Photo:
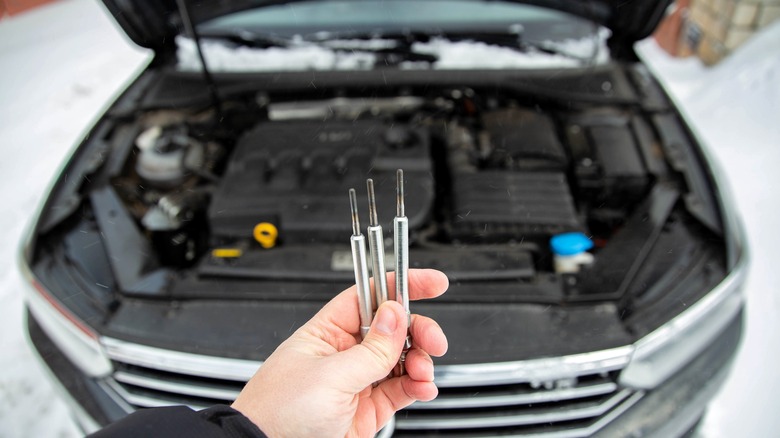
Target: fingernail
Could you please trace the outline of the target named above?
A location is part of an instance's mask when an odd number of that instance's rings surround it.
[[[375,326],[376,330],[382,333],[387,335],[392,334],[396,330],[397,324],[397,319],[394,311],[386,306],[380,306],[377,313]]]

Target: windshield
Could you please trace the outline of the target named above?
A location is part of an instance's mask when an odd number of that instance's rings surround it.
[[[252,9],[227,15],[202,24],[199,28],[208,32],[222,31],[227,32],[248,31],[253,33],[274,34],[282,36],[304,36],[320,32],[335,32],[340,35],[354,33],[360,34],[368,32],[391,33],[408,32],[437,34],[455,31],[463,32],[488,31],[521,31],[529,37],[551,40],[581,37],[593,33],[594,25],[581,18],[554,10],[508,2],[493,2],[458,0],[405,0],[349,1],[340,0],[336,1],[309,1],[289,3]]]

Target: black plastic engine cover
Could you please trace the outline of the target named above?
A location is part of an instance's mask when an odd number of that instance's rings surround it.
[[[556,134],[556,128],[552,118],[548,115],[534,111],[514,108],[489,113],[483,117],[483,122],[490,137],[493,150],[487,164],[491,168],[524,171],[565,171],[568,161],[566,154]]]
[[[457,174],[453,175],[453,216],[451,220],[452,237],[465,242],[501,242],[539,239],[546,240],[549,236],[563,232],[583,230],[577,216],[572,197],[564,174],[559,172],[537,172],[481,171],[482,172]]]
[[[366,178],[374,178],[379,220],[387,228],[395,215],[395,171],[401,167],[405,171],[406,211],[410,229],[418,228],[426,222],[432,211],[434,192],[428,133],[425,129],[396,124],[392,125],[373,120],[350,122],[270,122],[259,124],[239,140],[211,204],[208,213],[212,235],[218,238],[250,238],[255,225],[261,222],[270,222],[278,228],[280,242],[343,242],[352,233],[348,197],[349,187],[357,190],[363,228],[367,225],[367,207],[365,202]]]

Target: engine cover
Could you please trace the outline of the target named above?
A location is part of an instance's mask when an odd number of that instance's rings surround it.
[[[473,173],[453,175],[453,203],[452,236],[456,239],[469,242],[505,242],[511,239],[520,240],[547,240],[549,236],[563,232],[582,231],[564,173],[557,172],[519,172],[490,170]]]
[[[278,228],[280,242],[342,242],[352,233],[348,197],[349,187],[365,194],[366,178],[374,178],[379,218],[385,227],[390,225],[395,214],[395,173],[398,168],[404,169],[406,180],[406,212],[411,229],[422,227],[432,213],[434,192],[428,133],[425,129],[406,125],[392,125],[373,120],[350,122],[271,122],[259,124],[239,140],[210,206],[208,215],[213,236],[220,238],[251,238],[254,226],[261,222],[270,222]],[[363,226],[367,225],[367,208],[361,208]]]

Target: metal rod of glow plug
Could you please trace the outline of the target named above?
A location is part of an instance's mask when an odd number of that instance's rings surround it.
[[[369,248],[372,260],[372,269],[374,282],[375,310],[388,299],[388,291],[386,273],[384,246],[383,230],[378,221],[373,180],[368,178],[367,183],[369,214],[369,225],[367,229]]]
[[[362,337],[366,336],[368,332],[373,318],[372,300],[372,295],[369,283],[365,237],[361,234],[360,229],[356,197],[356,193],[354,189],[350,189],[349,194],[352,219],[352,225],[353,233],[350,239],[358,301],[359,306],[360,328]]]
[[[404,307],[407,316],[408,328],[411,324],[411,316],[409,304],[408,253],[408,220],[405,215],[404,206],[403,170],[397,169],[397,212],[393,222],[394,230],[395,271],[396,299]],[[405,362],[407,354],[412,345],[412,340],[408,331],[402,352],[399,361],[396,373],[399,376],[405,374]]]

